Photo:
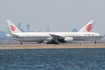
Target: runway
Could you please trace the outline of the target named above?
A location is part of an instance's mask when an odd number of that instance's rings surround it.
[[[23,45],[19,44],[0,44],[0,49],[58,49],[63,48],[61,49],[74,48],[105,48],[105,44],[103,43],[93,44],[95,43],[81,43],[77,44],[57,44],[59,45],[53,44],[21,44]]]

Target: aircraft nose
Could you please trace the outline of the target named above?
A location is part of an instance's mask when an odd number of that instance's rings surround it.
[[[98,35],[101,36],[101,34]]]

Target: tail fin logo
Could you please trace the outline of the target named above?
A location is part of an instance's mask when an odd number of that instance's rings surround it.
[[[10,28],[12,31],[15,31],[15,27],[11,25]]]
[[[92,24],[88,24],[90,25],[86,26],[86,29],[88,32],[91,31],[92,27]]]

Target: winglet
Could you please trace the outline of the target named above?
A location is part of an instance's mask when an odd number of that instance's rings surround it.
[[[9,30],[10,30],[12,34],[15,33],[21,33],[21,31],[9,20],[7,20],[8,26],[9,26]]]
[[[91,32],[93,29],[93,25],[94,27],[95,20],[92,20],[86,24],[79,32]]]

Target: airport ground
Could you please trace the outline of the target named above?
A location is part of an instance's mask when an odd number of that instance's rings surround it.
[[[105,43],[95,43],[97,44],[91,43],[73,43],[59,44],[37,44],[33,43],[29,44],[25,43],[21,45],[20,43],[0,43],[0,49],[65,49],[69,48],[67,49],[72,48],[105,48]]]

